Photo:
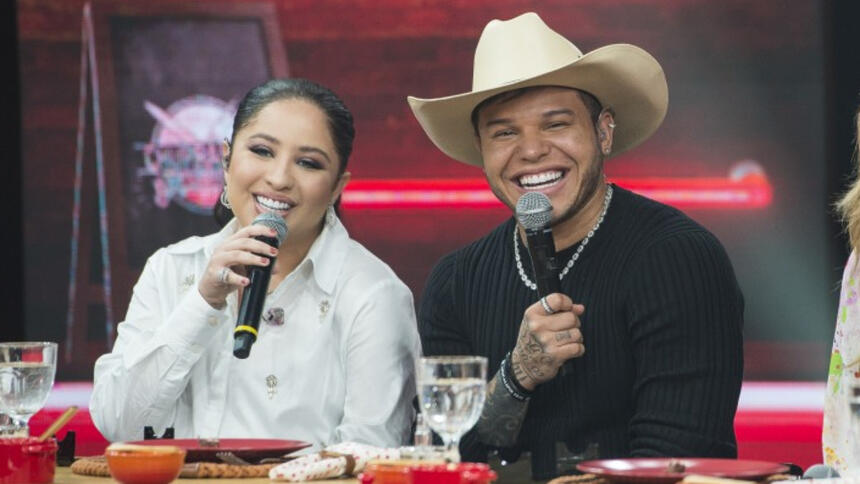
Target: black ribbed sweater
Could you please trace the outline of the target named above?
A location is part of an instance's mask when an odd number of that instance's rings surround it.
[[[736,445],[733,424],[743,372],[742,336],[743,299],[730,262],[721,244],[711,233],[679,211],[615,186],[613,198],[604,221],[560,285],[574,302],[586,305],[581,321],[586,353],[573,361],[567,373],[539,386],[530,402],[516,448],[505,451],[531,450],[534,478],[548,478],[555,473],[554,443],[562,440],[575,453],[596,442],[601,458],[632,456],[687,456],[736,457]],[[483,238],[441,259],[428,279],[418,317],[424,355],[474,354],[488,357],[490,379],[496,372],[505,354],[514,347],[523,311],[537,300],[536,293],[523,285],[514,262],[513,241],[514,219],[510,219]],[[472,431],[461,440],[463,460],[485,461],[487,450]],[[558,252],[558,265],[566,264],[578,244]],[[532,273],[526,249],[519,243],[527,275]]]

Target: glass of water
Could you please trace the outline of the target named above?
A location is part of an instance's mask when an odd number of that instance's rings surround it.
[[[419,401],[424,418],[430,428],[442,438],[446,447],[446,454],[452,461],[459,462],[459,441],[463,434],[473,427],[479,419],[486,396],[487,358],[472,356],[437,356],[420,358],[417,371],[417,380]]]
[[[50,342],[0,342],[0,412],[11,418],[11,422],[0,429],[0,436],[28,436],[29,431],[27,425],[30,418],[43,407],[53,385],[56,371],[57,344]]]

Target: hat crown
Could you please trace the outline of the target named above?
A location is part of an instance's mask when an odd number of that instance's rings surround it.
[[[564,67],[582,56],[582,52],[571,42],[548,27],[537,14],[530,12],[506,21],[496,19],[488,23],[481,35],[475,52],[473,72],[473,91],[491,89],[533,77]]]

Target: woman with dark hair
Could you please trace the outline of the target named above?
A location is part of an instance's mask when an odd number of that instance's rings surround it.
[[[144,426],[152,426],[157,433],[173,426],[177,438],[238,437],[290,438],[310,442],[316,449],[345,440],[392,447],[406,442],[413,417],[412,400],[415,395],[414,361],[420,353],[411,292],[384,263],[348,236],[334,209],[350,176],[346,169],[354,136],[353,117],[335,93],[306,79],[271,80],[251,90],[240,103],[234,121],[232,139],[224,145],[225,187],[214,214],[223,228],[212,236],[190,238],[161,249],[149,259],[136,286],[125,321],[118,326],[118,337],[112,352],[97,359],[90,409],[96,426],[111,441],[142,438]],[[247,360],[232,357],[233,333],[241,293],[250,283],[244,267],[269,265],[269,259],[260,255],[274,256],[259,335]],[[269,227],[251,223],[263,211],[282,215],[289,233],[278,248],[271,247],[255,237],[274,235]]]

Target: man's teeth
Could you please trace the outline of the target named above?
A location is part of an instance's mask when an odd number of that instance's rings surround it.
[[[261,196],[257,196],[256,199],[259,204],[268,209],[281,211],[284,210],[288,210],[291,206],[287,203],[275,200],[265,197]]]
[[[563,174],[562,171],[549,171],[536,174],[521,176],[518,181],[521,186],[525,188],[541,188],[552,185],[562,178]]]

